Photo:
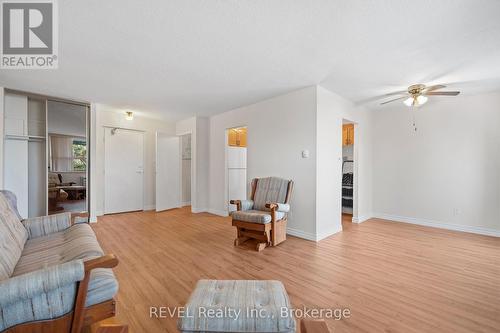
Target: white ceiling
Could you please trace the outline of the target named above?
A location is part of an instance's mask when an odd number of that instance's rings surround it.
[[[464,93],[470,93],[500,89],[500,1],[446,0],[395,1],[391,0],[365,1],[220,0],[208,1],[184,0],[127,1],[119,0],[58,0],[60,11],[59,70],[0,70],[0,84],[12,88],[109,104],[121,108],[140,110],[171,119],[218,113],[308,85],[319,84],[357,103],[362,103],[379,95],[404,88],[413,83],[452,83]]]

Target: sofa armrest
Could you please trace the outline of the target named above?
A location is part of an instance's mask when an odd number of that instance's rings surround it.
[[[253,200],[231,200],[230,202],[231,204],[235,204],[237,206],[237,210],[240,211],[250,210],[253,208],[254,204]]]
[[[76,297],[71,332],[80,332],[82,328],[84,319],[84,311],[87,295],[89,282],[90,278],[90,274],[93,269],[100,268],[112,268],[118,265],[118,260],[114,254],[109,254],[93,259],[89,260],[84,263],[84,277],[82,281],[78,284],[77,296]]]
[[[72,218],[71,213],[62,213],[45,216],[35,217],[22,220],[22,222],[28,233],[28,239],[30,239],[48,235],[65,230],[72,225]]]
[[[290,210],[290,206],[289,204],[277,203],[266,203],[265,207],[271,210],[274,210],[280,212],[288,213]]]
[[[118,261],[117,257],[113,254],[107,254],[100,257],[95,258],[84,262],[84,267],[85,273],[89,272],[94,269],[99,268],[113,268],[117,266],[118,265]]]
[[[85,274],[84,263],[82,259],[78,259],[69,262],[33,271],[4,280],[0,281],[0,308],[19,301],[33,298],[41,294],[46,293],[71,284],[75,284],[79,281],[83,280]]]
[[[89,221],[89,213],[87,212],[72,212],[71,215],[71,223],[72,225],[80,223],[88,223]],[[81,219],[86,219],[86,221],[82,221]]]

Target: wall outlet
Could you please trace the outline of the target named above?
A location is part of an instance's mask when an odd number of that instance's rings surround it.
[[[458,216],[462,213],[461,212],[459,208],[454,208],[453,210],[453,214],[454,216]]]
[[[309,158],[309,150],[303,150],[302,153],[302,158]]]

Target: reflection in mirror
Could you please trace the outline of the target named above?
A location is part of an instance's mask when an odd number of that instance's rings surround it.
[[[47,108],[48,136],[48,205],[49,215],[66,211],[75,212],[87,211],[87,162],[88,158],[87,135],[87,107],[85,106],[53,101],[48,101]]]

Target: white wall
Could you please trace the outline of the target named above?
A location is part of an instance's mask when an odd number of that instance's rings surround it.
[[[104,126],[108,126],[119,127],[129,129],[141,130],[145,132],[144,196],[144,205],[145,209],[154,209],[155,205],[155,139],[156,131],[160,131],[167,134],[175,135],[175,124],[154,119],[134,115],[134,119],[130,121],[125,119],[124,112],[108,106],[100,104],[96,104],[92,106],[92,117],[91,124],[92,128],[91,149],[94,153],[91,153],[91,176],[91,194],[92,220],[95,220],[95,215],[102,215],[104,210]]]
[[[361,107],[356,107],[349,101],[319,86],[317,86],[317,142],[316,197],[317,237],[321,239],[341,230],[341,185],[342,163],[342,129],[343,119],[355,122],[355,142],[354,157],[355,161],[354,170],[355,175],[354,182],[354,194],[353,221],[358,222],[363,221],[371,216],[372,206],[371,196],[372,192],[372,182],[371,165],[372,161],[371,148],[371,112]]]
[[[197,178],[196,190],[197,198],[197,206],[198,210],[206,211],[209,206],[208,190],[209,188],[209,161],[210,157],[209,148],[209,120],[205,117],[196,117],[196,142],[197,150],[196,148]]]
[[[374,191],[373,195],[375,216],[408,222],[432,225],[460,230],[500,235],[500,93],[472,96],[460,95],[456,97],[433,98],[416,112],[418,132],[413,132],[411,114],[408,108],[401,103],[395,103],[391,106],[378,112],[374,118]]]
[[[247,188],[250,189],[250,180],[256,177],[276,176],[294,180],[295,185],[291,200],[292,209],[289,218],[289,228],[288,232],[305,238],[316,239],[315,215],[316,157],[316,87],[309,87],[248,106],[243,107],[210,117],[210,132],[209,202],[210,212],[227,213],[226,183],[225,148],[225,130],[234,127],[247,126],[248,131],[247,142]],[[310,157],[306,159],[301,157],[301,151],[307,149],[310,153]]]

